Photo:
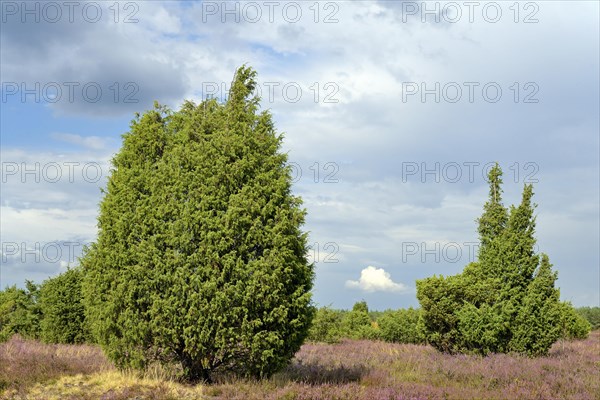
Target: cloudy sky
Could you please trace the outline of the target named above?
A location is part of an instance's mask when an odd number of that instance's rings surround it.
[[[262,107],[272,111],[294,170],[295,192],[304,198],[316,272],[314,299],[318,304],[346,308],[363,298],[375,309],[416,306],[415,280],[435,274],[457,274],[476,254],[476,222],[488,194],[484,173],[497,160],[504,170],[505,204],[517,203],[524,183],[534,182],[539,250],[548,253],[558,273],[562,297],[578,305],[599,305],[600,266],[599,253],[599,4],[591,1],[491,2],[412,2],[370,1],[256,2],[23,2],[2,1],[0,43],[2,192],[0,197],[2,258],[0,286],[22,285],[25,279],[40,281],[75,263],[83,245],[95,240],[97,209],[112,157],[135,112],[150,109],[155,99],[176,109],[184,100],[226,95],[235,69],[245,63],[257,69]]]

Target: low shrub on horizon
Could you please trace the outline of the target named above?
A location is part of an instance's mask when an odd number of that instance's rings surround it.
[[[600,307],[594,306],[596,307],[579,307],[575,309],[576,312],[587,320],[590,324],[592,330],[600,329]]]

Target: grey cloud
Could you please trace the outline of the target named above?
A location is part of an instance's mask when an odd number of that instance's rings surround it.
[[[143,24],[112,24],[108,15],[99,23],[88,23],[79,18],[72,24],[65,18],[54,24],[29,20],[25,23],[11,17],[3,26],[2,43],[3,83],[12,82],[32,90],[38,82],[41,88],[42,101],[50,99],[49,106],[59,114],[104,116],[123,115],[151,107],[154,100],[159,100],[163,103],[173,102],[182,98],[187,90],[185,75],[179,64],[164,54],[169,45],[168,40],[144,30]],[[46,94],[58,92],[63,95],[57,100]],[[42,91],[46,85],[48,91]],[[30,96],[26,101],[33,101]]]

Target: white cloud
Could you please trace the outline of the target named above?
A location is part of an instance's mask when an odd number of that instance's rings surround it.
[[[368,266],[361,271],[361,275],[358,281],[354,281],[350,280],[346,281],[346,287],[351,288],[356,288],[368,292],[382,291],[389,292],[405,292],[409,289],[404,283],[397,283],[392,280],[390,274],[382,268],[377,268],[373,266]]]

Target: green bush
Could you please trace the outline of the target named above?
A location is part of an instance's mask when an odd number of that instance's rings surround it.
[[[459,340],[458,321],[458,316],[454,313],[463,305],[464,289],[464,283],[459,275],[446,277],[440,276],[435,276],[417,281],[417,298],[420,302],[422,315],[422,326],[427,342],[439,350],[447,352],[453,352],[457,350]]]
[[[226,103],[207,100],[198,105],[187,101],[175,113],[159,105],[132,121],[131,130],[123,136],[123,146],[113,160],[107,188],[100,206],[98,239],[80,259],[84,270],[84,294],[86,313],[94,337],[118,366],[142,369],[154,361],[181,366],[184,379],[210,381],[216,373],[244,377],[266,377],[285,366],[298,350],[306,337],[314,312],[311,302],[314,268],[307,260],[307,234],[301,230],[305,217],[300,198],[292,194],[292,177],[286,154],[281,152],[282,136],[278,134],[269,111],[259,112],[260,98],[252,97],[256,84],[256,73],[249,67],[237,69]]]
[[[20,289],[13,285],[0,292],[0,343],[5,341],[15,334],[19,334],[27,338],[35,339],[39,337],[41,312],[38,302],[39,286],[30,281],[26,281],[26,289]]]
[[[39,302],[42,313],[42,317],[40,325],[40,338],[49,343],[85,343],[89,338],[85,323],[85,315],[81,287],[83,276],[81,268],[74,268],[43,282],[40,289]]]
[[[366,302],[362,301],[355,304],[351,311],[333,309],[329,307],[318,308],[307,339],[315,342],[336,343],[341,339],[370,340],[382,340],[400,343],[424,343],[425,339],[423,327],[420,322],[420,310],[411,308],[406,309],[379,311],[370,311]]]
[[[433,277],[417,281],[417,296],[422,308],[422,321],[427,341],[441,351],[486,354],[492,352],[517,352],[533,356],[546,354],[552,345],[561,335],[561,321],[567,324],[579,324],[575,319],[564,318],[558,290],[555,286],[557,275],[553,270],[547,255],[534,253],[535,239],[535,222],[532,185],[525,185],[520,205],[506,208],[502,205],[501,194],[502,172],[497,164],[489,173],[489,199],[484,206],[484,211],[478,222],[480,245],[477,261],[466,266],[463,273],[448,277]],[[569,325],[566,329],[582,333],[579,327]]]
[[[552,272],[548,257],[543,253],[541,263],[522,300],[517,309],[515,318],[512,322],[512,327],[508,350],[531,355],[546,355],[552,344],[560,338],[561,307],[558,290],[554,289],[554,283],[557,278],[557,272]]]
[[[317,310],[310,329],[307,339],[308,340],[316,342],[333,343],[337,343],[344,335],[342,324],[345,312],[340,310],[335,310],[329,307],[322,307]]]
[[[592,330],[600,329],[600,307],[580,307],[576,309],[576,312],[587,320],[590,324]]]
[[[575,309],[570,302],[561,302],[561,317],[560,330],[562,339],[583,339],[587,337],[592,328],[590,322]]]
[[[353,309],[349,311],[345,310],[336,310],[329,307],[323,307],[318,309],[312,323],[309,333],[308,340],[317,342],[336,343],[341,339],[353,339],[357,340],[364,339],[380,339],[379,330],[376,323],[371,318],[367,303],[364,301],[354,303]]]
[[[353,309],[345,314],[342,320],[342,332],[343,336],[352,339],[376,339],[378,335],[369,315],[368,305],[365,301],[354,303]]]
[[[377,322],[380,332],[380,338],[388,342],[420,344],[424,342],[424,333],[422,330],[422,326],[419,322],[421,317],[421,313],[419,309],[413,309],[412,307],[408,309],[387,310],[380,316]]]

